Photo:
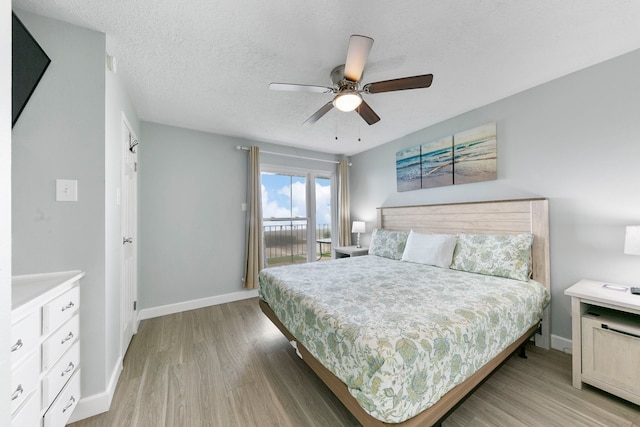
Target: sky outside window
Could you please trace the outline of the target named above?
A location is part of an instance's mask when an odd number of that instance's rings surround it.
[[[306,217],[306,177],[302,176],[281,175],[275,174],[262,173],[262,202],[263,218],[285,218]],[[331,194],[330,179],[318,178],[315,183],[316,191],[316,224],[331,224]]]

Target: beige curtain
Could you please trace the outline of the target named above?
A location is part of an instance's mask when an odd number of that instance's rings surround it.
[[[347,246],[351,245],[351,228],[349,200],[349,191],[348,168],[349,168],[347,160],[342,160],[337,166],[338,202],[338,242],[339,246]]]
[[[248,213],[249,219],[245,277],[244,286],[246,288],[253,289],[258,287],[258,274],[264,265],[263,254],[262,206],[261,205],[261,182],[259,152],[259,148],[255,146],[251,146],[249,152],[249,179],[248,186],[249,194]]]

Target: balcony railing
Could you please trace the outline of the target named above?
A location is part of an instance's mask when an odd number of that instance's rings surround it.
[[[265,257],[267,266],[294,264],[307,262],[307,225],[303,223],[295,224],[289,222],[285,224],[271,225],[263,226],[264,235]],[[316,226],[316,252],[318,260],[326,260],[331,258],[331,228],[330,224],[320,224]]]

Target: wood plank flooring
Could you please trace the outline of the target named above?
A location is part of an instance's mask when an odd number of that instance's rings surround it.
[[[297,355],[283,336],[260,311],[256,298],[145,320],[141,325],[128,350],[110,410],[103,414],[72,424],[73,427],[141,426],[158,427],[208,426],[215,427],[240,426],[314,426],[323,427],[356,426],[360,425]],[[529,345],[527,360],[514,356],[443,422],[443,427],[466,426],[631,426],[640,427],[640,407],[590,387],[578,390],[571,386],[571,357],[555,350],[545,351]]]

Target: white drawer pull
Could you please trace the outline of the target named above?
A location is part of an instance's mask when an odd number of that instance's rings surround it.
[[[67,411],[75,402],[75,398],[72,396],[71,396],[69,401],[65,407],[62,410],[63,413]]]
[[[73,363],[74,362],[69,362],[69,364],[65,370],[61,373],[61,377],[63,377],[68,373],[74,370],[75,366]]]
[[[65,310],[73,308],[75,306],[73,302],[71,300],[67,305],[61,308],[61,311],[64,312]]]
[[[11,347],[11,352],[14,352],[18,350],[23,347],[23,343],[21,339],[17,339],[19,340]]]
[[[11,396],[11,400],[13,401],[19,398],[24,391],[21,384],[19,384],[17,388],[13,393]]]
[[[61,344],[63,344],[68,341],[72,339],[74,336],[72,332],[69,332],[69,333],[66,337],[61,340]]]

